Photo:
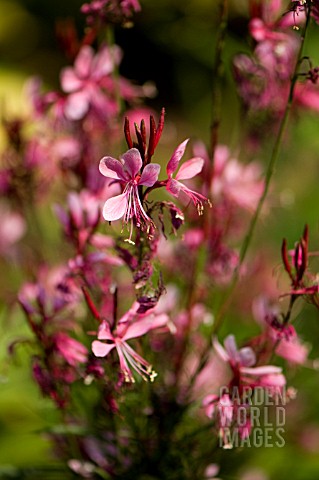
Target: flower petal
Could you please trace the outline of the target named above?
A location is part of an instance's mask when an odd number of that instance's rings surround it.
[[[91,46],[86,45],[81,48],[81,49],[74,63],[74,66],[76,74],[81,78],[85,78],[89,76],[91,68],[93,57],[94,59],[94,51]]]
[[[161,166],[158,164],[148,164],[144,169],[140,179],[138,183],[141,185],[144,185],[149,187],[153,186],[156,181],[157,181]]]
[[[65,93],[68,93],[73,92],[80,89],[81,88],[83,84],[82,80],[77,77],[72,67],[66,67],[62,69],[60,76],[60,81],[62,89]]]
[[[252,367],[241,367],[240,369],[241,373],[258,376],[263,375],[278,374],[282,372],[282,368],[280,367],[275,366],[271,365],[264,365],[266,366]]]
[[[243,367],[252,367],[256,362],[256,357],[255,353],[252,348],[248,347],[243,347],[245,348],[241,348],[238,353],[239,353],[240,363]]]
[[[227,362],[229,362],[229,358],[230,359],[228,354],[226,351],[218,341],[216,337],[214,337],[213,341],[213,345],[214,349],[219,357],[224,361]]]
[[[96,340],[92,342],[92,350],[95,356],[100,357],[105,357],[115,346],[115,344],[107,344]]]
[[[109,324],[105,321],[103,321],[100,326],[98,332],[98,339],[101,340],[113,340],[114,338],[111,332]]]
[[[173,196],[178,197],[179,194],[182,186],[183,185],[176,180],[172,178],[170,178],[167,183],[166,186],[166,188]]]
[[[201,172],[204,165],[204,159],[203,159],[199,157],[195,157],[183,163],[180,168],[175,178],[178,180],[184,180],[192,178]]]
[[[271,374],[267,375],[263,375],[259,380],[259,385],[266,388],[281,388],[286,385],[286,379],[284,375],[282,374]]]
[[[236,342],[235,337],[234,335],[228,335],[224,340],[224,346],[229,357],[229,359],[235,361],[233,362],[238,362],[239,360],[239,356]]]
[[[90,104],[89,101],[88,94],[86,90],[80,90],[79,92],[71,93],[68,97],[65,104],[64,112],[66,117],[70,120],[80,120],[85,116],[89,109]]]
[[[112,157],[107,156],[102,158],[99,165],[99,169],[100,173],[109,178],[121,180],[126,180],[126,175],[124,171],[122,163],[118,160]]]
[[[138,337],[143,335],[149,331],[163,326],[168,323],[169,319],[168,315],[164,314],[157,315],[150,315],[146,317],[136,321],[127,328],[126,332],[123,337],[124,341],[129,339]]]
[[[120,62],[122,54],[121,55],[121,50],[118,46],[114,45],[113,47],[104,46],[96,55],[93,62],[93,67],[92,69],[93,73],[93,77],[98,79],[104,76],[110,75],[114,69],[114,66],[118,65]]]
[[[123,164],[124,169],[128,174],[131,179],[134,179],[138,173],[142,166],[142,161],[140,153],[136,148],[132,148],[122,155],[121,158],[124,162],[124,166]]]
[[[125,213],[127,207],[128,201],[127,193],[123,193],[119,195],[108,199],[104,205],[103,210],[103,215],[104,219],[108,221],[112,221],[120,219]]]
[[[179,145],[175,150],[172,156],[167,165],[166,171],[167,171],[168,176],[171,176],[176,169],[177,169],[179,162],[183,155],[185,151],[189,139],[187,139]]]

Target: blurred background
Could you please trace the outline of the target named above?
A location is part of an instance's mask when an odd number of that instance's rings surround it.
[[[142,0],[142,12],[136,14],[133,28],[115,29],[115,40],[123,49],[124,55],[120,70],[123,75],[139,84],[152,80],[159,93],[147,102],[150,107],[158,111],[164,106],[166,110],[166,127],[173,145],[180,139],[188,137],[201,139],[207,143],[210,135],[212,72],[219,15],[218,0]],[[23,316],[17,307],[8,308],[5,299],[13,295],[22,280],[14,269],[9,276],[3,270],[0,274],[1,298],[0,323],[0,478],[17,478],[16,467],[54,464],[45,434],[57,421],[57,413],[49,401],[42,398],[31,377],[28,363],[29,347],[20,348],[15,358],[7,357],[8,345],[17,338],[28,335]],[[40,75],[48,89],[57,89],[59,85],[59,70],[68,63],[57,39],[57,23],[73,18],[80,36],[85,25],[80,9],[82,2],[78,0],[0,0],[0,96],[1,116],[23,116],[28,108],[24,95],[24,83],[30,76]],[[319,113],[305,112],[291,116],[289,128],[284,140],[268,207],[268,215],[262,219],[253,243],[253,248],[259,247],[259,254],[271,259],[274,271],[272,281],[277,282],[275,271],[280,262],[280,249],[282,238],[286,237],[291,248],[299,238],[306,223],[310,226],[310,249],[318,251],[319,241]],[[288,382],[298,390],[297,398],[288,410],[285,431],[285,448],[250,448],[243,451],[219,451],[220,461],[225,466],[220,475],[223,479],[262,480],[313,480],[319,477],[319,374],[311,362],[308,367],[299,367],[289,373]],[[245,153],[240,150],[241,133],[240,108],[232,75],[231,62],[235,53],[249,51],[248,26],[248,1],[230,1],[230,18],[226,36],[224,58],[225,74],[223,86],[222,122],[219,143],[226,143],[244,158]],[[319,358],[319,313],[309,306],[296,321],[296,326],[303,339],[312,343],[311,359]],[[305,49],[315,65],[319,64],[319,25],[312,25]],[[268,138],[256,159],[266,167],[272,146],[272,138]],[[231,330],[240,332],[242,325],[234,323]],[[255,328],[244,322],[248,334]],[[5,139],[1,135],[0,144],[2,148]]]

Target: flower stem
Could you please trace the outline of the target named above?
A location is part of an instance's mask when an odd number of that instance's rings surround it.
[[[240,251],[239,262],[233,276],[231,284],[226,294],[226,297],[222,303],[216,315],[216,319],[213,328],[213,334],[215,334],[219,328],[223,317],[231,301],[232,296],[239,279],[241,268],[245,259],[255,231],[256,225],[269,190],[270,185],[279,156],[280,149],[283,137],[288,121],[289,115],[293,101],[295,85],[298,77],[298,69],[302,58],[306,34],[308,28],[310,16],[310,8],[308,8],[306,21],[301,38],[300,46],[297,58],[293,75],[291,81],[289,94],[286,106],[278,131],[265,176],[264,188],[256,209],[251,221]]]
[[[227,29],[228,11],[228,0],[221,0],[220,7],[220,21],[215,53],[213,73],[212,96],[212,109],[211,116],[210,139],[210,153],[212,161],[209,179],[211,181],[213,173],[213,162],[215,150],[218,142],[218,134],[221,121],[221,113],[222,107],[221,103],[222,95],[221,97],[222,81],[224,72],[224,68],[222,56],[224,48],[225,38]]]
[[[214,323],[210,332],[209,339],[217,333],[224,319],[224,315],[231,303],[233,295],[239,279],[240,271],[250,246],[258,219],[269,190],[270,185],[278,158],[283,137],[288,121],[289,114],[292,106],[295,86],[298,76],[298,69],[303,55],[303,51],[307,29],[309,24],[311,10],[308,6],[306,21],[301,37],[301,41],[293,75],[291,81],[289,94],[285,110],[282,118],[269,162],[265,177],[265,182],[263,192],[260,198],[255,212],[252,218],[245,238],[240,251],[239,263],[234,273],[232,281],[224,297],[216,314]],[[209,343],[202,353],[200,362],[190,384],[190,389],[193,384],[197,376],[203,369],[208,361],[211,345],[209,340]]]
[[[255,212],[251,220],[248,231],[241,248],[240,253],[239,265],[238,266],[235,275],[236,282],[237,282],[240,269],[243,263],[252,240],[256,225],[264,203],[268,193],[271,181],[279,155],[282,140],[287,124],[289,115],[293,101],[293,98],[295,86],[298,76],[298,70],[303,54],[303,50],[310,17],[310,8],[308,8],[305,26],[301,37],[301,41],[298,55],[293,75],[291,81],[288,99],[275,142],[265,176],[265,180],[263,192],[260,198]]]

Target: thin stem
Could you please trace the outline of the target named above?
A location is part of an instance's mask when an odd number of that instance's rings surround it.
[[[221,114],[222,106],[221,97],[222,81],[224,73],[224,68],[222,56],[224,48],[225,38],[227,29],[228,9],[228,0],[221,0],[220,7],[220,22],[216,46],[213,73],[212,96],[212,111],[211,115],[212,117],[210,143],[210,151],[212,162],[213,160],[215,151],[218,141],[218,135],[221,119]],[[209,179],[211,179],[213,172],[213,165],[212,165]]]
[[[260,198],[255,212],[251,220],[248,231],[241,248],[239,264],[236,271],[235,276],[237,283],[240,267],[242,266],[252,239],[259,216],[268,193],[271,181],[279,155],[279,153],[284,133],[287,125],[288,119],[292,104],[295,86],[298,76],[298,70],[303,53],[305,38],[309,23],[310,15],[310,8],[308,8],[307,16],[305,25],[301,40],[299,51],[294,71],[291,82],[288,100],[276,139],[266,173],[263,192]]]
[[[255,212],[251,220],[248,231],[241,248],[240,253],[239,263],[234,273],[232,281],[216,314],[214,323],[210,333],[210,337],[216,334],[220,327],[224,318],[224,315],[232,301],[232,297],[238,282],[241,268],[250,246],[258,219],[269,190],[270,185],[278,158],[283,136],[287,125],[288,119],[292,104],[295,86],[298,76],[298,70],[302,57],[306,34],[308,28],[310,17],[310,8],[308,7],[306,22],[302,33],[300,46],[291,82],[289,94],[286,106],[279,128],[265,176],[265,180],[263,192],[260,198]],[[211,346],[209,342],[201,357],[201,361],[190,383],[191,388],[197,376],[205,366],[208,360]]]
[[[216,333],[220,326],[223,316],[229,305],[234,291],[239,279],[241,268],[245,259],[254,234],[256,225],[269,190],[270,184],[274,173],[275,167],[279,157],[279,153],[283,137],[288,121],[289,115],[293,101],[295,85],[298,77],[298,69],[303,55],[303,51],[306,33],[308,28],[310,16],[310,8],[308,8],[306,21],[303,32],[293,75],[291,81],[289,94],[286,106],[279,128],[265,176],[264,188],[256,209],[251,221],[240,251],[239,262],[234,274],[231,284],[226,294],[226,297],[217,314],[213,329],[214,329],[213,333]]]

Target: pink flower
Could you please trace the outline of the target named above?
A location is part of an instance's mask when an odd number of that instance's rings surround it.
[[[61,73],[61,82],[62,90],[69,95],[65,105],[65,114],[68,119],[73,120],[78,120],[83,118],[88,112],[91,107],[103,117],[114,114],[117,108],[115,101],[105,94],[102,88],[104,79],[112,73],[115,64],[119,64],[120,54],[120,50],[116,46],[111,49],[105,46],[95,56],[93,48],[85,44],[81,49],[75,60],[74,67],[65,67]]]
[[[128,340],[139,337],[145,334],[149,331],[166,325],[169,320],[167,314],[150,314],[142,316],[136,314],[139,305],[136,301],[131,308],[118,322],[116,329],[112,331],[108,321],[103,321],[99,328],[98,335],[98,340],[93,341],[92,346],[93,353],[98,357],[106,357],[112,349],[116,348],[119,358],[120,364],[120,368],[126,382],[135,382],[130,366],[145,380],[149,379],[153,381],[157,374],[153,370],[151,365],[136,352],[127,342]]]
[[[133,13],[142,10],[138,0],[94,0],[89,3],[83,4],[81,8],[81,12],[87,15],[87,23],[91,26],[94,22],[113,23],[121,23],[132,17]]]
[[[203,401],[203,407],[208,418],[213,419],[218,429],[218,433],[223,441],[223,449],[230,449],[233,447],[230,432],[231,427],[237,428],[241,438],[245,438],[248,437],[251,431],[252,424],[249,415],[249,404],[241,403],[238,404],[238,400],[232,399],[228,392],[220,396],[220,397],[214,394],[207,395]],[[237,424],[239,416],[239,408],[246,408],[245,422]]]
[[[99,169],[104,176],[110,179],[120,182],[124,187],[123,193],[111,198],[106,201],[103,210],[103,217],[108,221],[113,221],[124,217],[124,224],[134,219],[138,228],[144,225],[151,227],[152,221],[146,213],[143,207],[139,192],[139,187],[142,186],[152,187],[157,180],[160,170],[160,165],[156,164],[150,164],[146,165],[141,174],[140,172],[143,162],[139,152],[136,148],[132,148],[122,155],[120,161],[111,157],[105,157],[101,159]],[[131,238],[133,225],[132,221],[130,237],[128,241],[132,243]]]
[[[307,360],[309,349],[307,345],[301,342],[296,333],[295,335],[288,339],[282,338],[276,349],[276,354],[282,357],[292,364],[305,364]]]
[[[252,386],[256,386],[258,385],[270,387],[282,387],[285,383],[285,378],[282,374],[282,369],[279,367],[271,365],[258,366],[254,367],[256,360],[256,356],[251,347],[245,347],[238,350],[234,335],[228,335],[225,340],[224,343],[225,348],[223,348],[216,338],[214,338],[213,345],[218,356],[225,362],[229,364],[235,376],[239,376],[241,383]]]
[[[60,332],[55,335],[55,344],[58,351],[63,357],[67,362],[70,365],[74,367],[79,363],[86,363],[88,355],[88,351],[86,347],[76,340],[70,337],[66,333]]]
[[[54,209],[57,216],[64,228],[65,235],[77,246],[78,253],[83,251],[92,238],[95,230],[99,222],[100,214],[100,210],[99,201],[87,190],[83,190],[79,193],[73,192],[69,192],[67,200],[68,206],[68,210],[64,210],[61,206],[55,204]]]
[[[249,210],[254,210],[261,195],[263,190],[263,181],[261,178],[261,171],[258,163],[251,163],[248,165],[243,165],[235,158],[231,154],[229,150],[226,146],[220,145],[216,149],[214,159],[214,175],[211,190],[214,197],[219,196],[237,205],[242,208]]]
[[[26,225],[24,219],[17,213],[9,210],[6,206],[1,204],[0,207],[1,224],[0,225],[0,255],[8,255],[13,253],[13,248],[15,244],[19,241],[24,234],[26,230]]]
[[[211,207],[210,201],[205,197],[199,193],[195,192],[187,187],[178,180],[187,180],[192,178],[201,172],[204,165],[204,159],[197,157],[192,158],[184,163],[179,169],[173,180],[173,173],[177,170],[180,161],[185,151],[189,139],[187,139],[177,147],[167,165],[166,172],[167,170],[168,179],[166,184],[166,188],[173,196],[178,197],[181,191],[185,193],[189,197],[196,207],[199,215],[203,215],[203,203],[208,203]]]

